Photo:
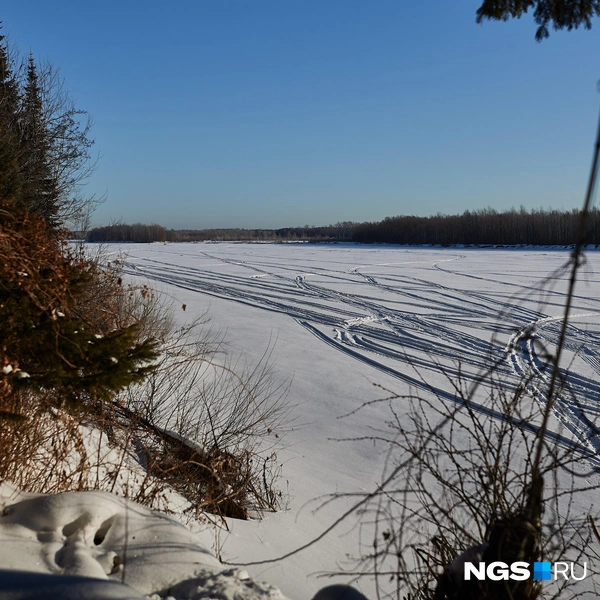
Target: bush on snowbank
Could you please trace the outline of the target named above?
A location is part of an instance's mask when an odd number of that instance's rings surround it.
[[[194,511],[207,510],[222,516],[247,518],[250,508],[276,510],[280,497],[271,486],[278,469],[272,449],[276,428],[283,422],[285,389],[272,386],[268,354],[254,368],[240,368],[214,360],[220,344],[197,323],[175,332],[167,308],[147,286],[124,286],[118,260],[106,266],[70,251],[43,220],[6,204],[0,214],[0,314],[4,335],[0,356],[0,478],[11,480],[27,491],[46,492],[100,488],[120,492],[155,507],[169,485],[188,499]],[[102,443],[119,449],[120,459],[103,462]],[[119,483],[132,468],[141,472],[134,487]],[[99,437],[90,448],[90,428],[97,428]]]

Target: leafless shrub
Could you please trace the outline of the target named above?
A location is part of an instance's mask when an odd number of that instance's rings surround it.
[[[78,245],[75,250],[78,255],[83,257],[94,273],[94,277],[88,284],[78,302],[77,311],[91,324],[105,334],[117,328],[126,327],[134,323],[138,326],[139,340],[153,339],[165,342],[174,329],[172,308],[168,298],[145,285],[137,285],[126,283],[122,268],[124,264],[120,255],[110,261],[106,247],[98,246],[92,254],[86,246]]]
[[[372,438],[389,444],[389,452],[381,488],[363,508],[362,526],[372,534],[372,544],[356,565],[356,574],[374,577],[380,594],[398,598],[430,600],[446,598],[497,598],[580,597],[582,588],[569,589],[569,582],[556,583],[550,591],[529,579],[519,589],[513,581],[509,594],[506,582],[463,582],[463,561],[490,562],[499,560],[509,564],[518,560],[577,561],[586,553],[588,560],[592,529],[586,524],[594,508],[578,505],[578,494],[597,487],[597,482],[588,480],[597,469],[584,461],[592,453],[561,434],[551,434],[540,467],[545,482],[543,506],[537,507],[541,528],[529,530],[530,523],[522,517],[529,509],[535,443],[539,440],[542,406],[527,398],[527,381],[510,388],[491,374],[487,381],[489,395],[484,409],[472,400],[472,391],[460,382],[455,389],[455,402],[439,396],[390,396],[381,401],[389,404],[390,421]]]
[[[0,471],[2,479],[8,479],[26,491],[52,493],[70,490],[84,490],[89,484],[89,460],[78,420],[65,411],[49,409],[47,405],[40,403],[39,394],[25,391],[6,393],[0,393]]]
[[[50,62],[46,61],[39,68],[38,74],[43,111],[43,120],[46,130],[49,149],[47,159],[56,188],[59,222],[74,225],[82,223],[93,209],[102,202],[102,198],[84,196],[83,188],[96,168],[97,160],[93,160],[90,153],[94,142],[90,138],[93,121],[87,112],[77,108],[71,98],[58,68]]]
[[[276,510],[282,495],[272,487],[278,473],[275,448],[289,415],[285,400],[288,386],[274,383],[271,361],[271,349],[267,350],[259,362],[252,366],[230,363],[222,351],[223,341],[212,334],[207,322],[200,321],[183,328],[164,347],[163,357],[156,372],[139,386],[131,386],[121,397],[121,414],[142,415],[135,437],[138,455],[149,473],[165,481],[191,501],[195,512],[206,511],[220,515],[247,518],[251,510]]]

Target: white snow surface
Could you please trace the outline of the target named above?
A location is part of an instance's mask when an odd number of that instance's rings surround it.
[[[532,344],[521,345],[519,335],[533,327],[540,341],[552,345],[556,340],[567,287],[567,273],[558,271],[569,259],[569,249],[452,249],[354,245],[200,243],[196,244],[128,244],[109,246],[111,252],[126,254],[126,272],[174,297],[188,309],[177,313],[182,321],[208,310],[215,326],[225,329],[231,352],[257,360],[274,340],[277,378],[292,381],[288,400],[296,418],[278,453],[284,471],[280,487],[290,495],[286,509],[253,522],[231,521],[229,534],[223,537],[223,559],[247,569],[252,575],[272,582],[291,598],[307,600],[325,583],[351,583],[355,560],[373,542],[369,532],[354,514],[313,545],[283,560],[277,560],[321,535],[356,499],[348,494],[372,491],[383,475],[386,447],[365,438],[384,426],[390,415],[384,402],[355,412],[362,404],[394,393],[429,392],[429,386],[449,401],[453,398],[451,379],[459,370],[468,384],[491,363],[503,356],[497,375],[515,383],[525,369],[535,368],[542,361]],[[588,252],[586,265],[581,269],[572,312],[573,318],[564,359],[577,376],[572,383],[589,418],[596,419],[600,369],[600,252]],[[566,402],[558,402],[551,427],[595,452],[598,441],[577,409]],[[354,583],[366,596],[375,597],[373,583],[364,578]],[[594,491],[580,499],[582,512],[595,502]],[[476,397],[485,411],[485,385]],[[537,399],[539,385],[528,390]],[[343,496],[329,503],[332,494]]]
[[[568,250],[441,249],[382,246],[288,244],[176,243],[108,245],[111,258],[125,252],[125,274],[169,294],[181,323],[208,312],[214,326],[224,330],[230,353],[255,363],[273,343],[276,381],[291,382],[288,399],[293,418],[277,452],[283,475],[278,485],[287,499],[284,509],[251,521],[228,520],[229,531],[220,533],[220,553],[226,565],[220,565],[192,534],[181,541],[174,533],[175,524],[165,516],[147,529],[145,508],[130,510],[128,531],[140,530],[139,546],[128,545],[125,582],[146,594],[170,586],[178,579],[242,568],[253,578],[277,586],[289,599],[308,600],[325,584],[353,582],[354,561],[372,542],[369,529],[356,513],[330,528],[357,499],[352,494],[372,491],[383,475],[387,446],[368,438],[390,418],[387,402],[360,406],[388,395],[435,391],[450,402],[454,394],[450,379],[460,372],[469,384],[494,360],[500,360],[498,375],[514,382],[525,369],[538,369],[539,379],[528,391],[536,400],[545,374],[541,368],[544,360],[522,333],[529,330],[550,347],[556,342],[567,282],[566,274],[555,271],[569,259]],[[95,492],[80,495],[76,508],[58,512],[49,524],[32,514],[24,524],[13,514],[15,548],[25,548],[38,561],[27,569],[50,573],[65,568],[55,562],[58,555],[74,574],[81,568],[120,581],[120,572],[110,575],[111,553],[122,552],[126,513],[123,502]],[[580,274],[564,361],[576,376],[571,382],[581,402],[581,407],[558,401],[551,427],[562,436],[595,453],[600,441],[581,414],[582,406],[589,419],[597,419],[600,372],[600,253],[590,252]],[[88,542],[94,531],[112,517],[116,518],[100,548]],[[24,550],[0,554],[16,568],[24,566]],[[352,584],[369,597],[375,598],[373,582],[363,577]],[[593,489],[572,510],[586,512],[597,499]],[[76,522],[80,533],[65,536],[64,526]],[[485,385],[475,398],[485,412]],[[37,500],[52,509],[59,500]],[[596,459],[581,458],[588,465],[599,466]],[[140,560],[130,562],[137,549]]]

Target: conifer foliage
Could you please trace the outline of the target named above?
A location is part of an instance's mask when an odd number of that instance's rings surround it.
[[[122,290],[120,281],[84,257],[73,253],[64,242],[60,224],[65,216],[62,192],[69,187],[69,182],[61,179],[61,173],[72,173],[79,168],[86,145],[71,153],[67,152],[69,138],[76,145],[74,136],[82,134],[72,117],[80,111],[59,109],[53,102],[58,97],[43,88],[34,58],[29,55],[23,82],[18,78],[5,41],[0,35],[0,402],[9,400],[11,414],[19,412],[18,395],[24,390],[37,395],[38,404],[47,408],[73,404],[83,407],[108,399],[125,387],[144,378],[153,369],[152,362],[156,355],[156,342],[143,334],[135,317],[124,319],[106,303],[100,308],[84,301],[92,288],[105,288],[115,307],[127,290]]]
[[[19,97],[18,85],[12,72],[8,50],[4,42],[4,36],[0,35],[0,121],[3,131],[13,128],[16,123],[14,118],[17,113]]]
[[[105,277],[96,266],[71,254],[49,229],[41,217],[16,210],[14,204],[5,203],[0,209],[0,319],[3,331],[1,358],[4,379],[14,388],[26,387],[43,393],[46,401],[53,405],[95,399],[107,399],[115,392],[145,377],[152,369],[151,361],[155,356],[155,343],[151,340],[138,340],[139,325],[134,322],[126,326],[107,330],[99,326],[93,315],[82,313],[79,301],[93,280]]]
[[[94,142],[89,137],[91,122],[86,112],[76,108],[66,92],[57,69],[50,64],[45,64],[40,68],[31,54],[25,62],[17,60],[7,44],[4,36],[0,35],[0,160],[9,160],[18,167],[18,183],[13,181],[12,185],[20,189],[17,200],[19,206],[28,212],[42,216],[50,226],[56,229],[68,222],[75,222],[83,216],[93,203],[93,199],[82,197],[81,187],[95,166],[90,161],[90,149]]]
[[[549,27],[552,26],[556,30],[565,29],[569,30],[576,29],[581,26],[587,29],[591,29],[593,17],[600,17],[600,0],[484,0],[477,12],[477,22],[481,23],[484,19],[506,21],[512,18],[519,18],[532,9],[535,22],[539,26],[534,37],[539,41],[549,37]]]
[[[57,189],[57,181],[51,170],[49,158],[49,132],[45,122],[39,79],[35,62],[31,54],[28,60],[26,82],[18,118],[20,138],[21,174],[24,182],[21,199],[22,204],[29,211],[44,217],[49,224],[55,224],[58,216]]]

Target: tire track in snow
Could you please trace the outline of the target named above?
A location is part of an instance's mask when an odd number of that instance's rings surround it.
[[[464,405],[475,412],[500,420],[505,420],[503,414],[488,407],[474,402],[465,401],[442,389],[426,383],[421,380],[401,372],[361,354],[334,339],[330,338],[306,321],[297,320],[299,324],[316,337],[335,349],[380,371],[403,382],[416,389],[435,394],[439,398],[449,401],[456,404]],[[566,449],[575,450],[588,460],[593,471],[600,474],[600,458],[596,452],[588,447],[552,431],[547,431],[545,437]],[[513,419],[514,425],[535,435],[539,434],[539,427],[525,420],[519,419]]]
[[[335,271],[330,268],[299,272],[297,265],[262,262],[259,267],[244,260],[234,260],[203,252],[203,257],[238,269],[213,271],[202,267],[186,266],[148,258],[142,264],[126,262],[127,273],[144,276],[192,291],[238,302],[248,306],[287,315],[328,344],[383,372],[415,386],[419,381],[381,362],[380,358],[405,366],[408,353],[416,367],[432,368],[426,356],[435,356],[444,364],[460,358],[462,364],[480,372],[491,362],[489,342],[471,333],[471,326],[477,330],[510,331],[513,346],[499,372],[502,376],[522,375],[530,368],[537,378],[528,391],[538,399],[546,377],[544,363],[536,356],[534,344],[518,338],[532,323],[538,323],[538,334],[545,333],[552,339],[553,319],[514,300],[508,302],[501,292],[482,292],[458,289],[402,273],[360,273],[360,267]],[[600,447],[592,438],[597,434],[588,416],[600,414],[590,395],[594,381],[576,374],[569,380],[582,401],[577,407],[561,398],[557,404],[557,417],[592,454]],[[595,372],[600,374],[600,355],[592,346],[600,342],[600,334],[573,328],[568,348],[579,355]],[[497,315],[500,308],[520,327],[515,334],[513,325],[497,323]],[[353,286],[361,293],[350,293],[330,286]],[[376,290],[378,296],[364,295],[363,289]],[[331,328],[332,336],[322,333],[317,327]],[[522,364],[517,349],[527,360],[527,367]],[[427,305],[428,312],[419,315],[419,309]],[[240,273],[239,268],[250,272],[249,277]],[[319,284],[306,280],[318,276]],[[503,351],[503,347],[495,346],[496,355]],[[433,265],[440,271],[455,272],[437,267],[438,262]]]
[[[492,283],[499,284],[506,286],[517,288],[518,291],[529,290],[536,293],[540,293],[540,287],[535,285],[530,286],[501,280],[464,273],[450,269],[444,268],[438,266],[439,262],[445,262],[443,261],[438,261],[438,263],[434,263],[433,267],[438,270],[444,272],[457,276]],[[585,296],[575,295],[572,297],[576,300],[580,300],[595,304],[600,304],[600,298],[592,298]],[[564,293],[560,291],[544,288],[544,293],[547,294],[553,295],[564,300]],[[553,303],[554,306],[563,306],[562,301],[557,303]]]
[[[595,453],[600,453],[600,430],[586,414],[589,413],[600,414],[600,409],[597,405],[598,391],[597,383],[580,375],[575,376],[561,368],[562,379],[569,388],[568,392],[562,391],[557,394],[553,408],[554,415],[582,444],[586,445]],[[539,332],[552,325],[559,325],[563,318],[563,315],[542,318],[530,323],[513,334],[506,347],[515,375],[522,378],[528,377],[531,372],[537,377],[527,385],[528,394],[543,406],[546,402],[546,392],[540,387],[549,385],[552,370],[551,366],[541,361],[537,355],[535,348],[535,340]],[[582,358],[598,373],[598,358],[595,352],[586,352]],[[565,346],[578,354],[581,348],[577,346],[577,336],[570,336]],[[599,313],[570,314],[569,319],[599,317]],[[558,330],[553,339],[546,337],[544,341],[549,344],[556,344],[558,339]],[[523,365],[522,356],[526,356],[527,364]],[[569,326],[569,330],[578,331],[573,327]]]
[[[435,354],[440,358],[454,360],[459,353],[465,362],[479,369],[483,368],[489,344],[464,331],[456,331],[443,324],[444,319],[421,316],[391,309],[377,302],[369,301],[356,295],[333,290],[306,283],[306,275],[299,275],[293,279],[277,276],[289,285],[276,290],[261,279],[243,279],[221,272],[217,274],[187,267],[183,269],[156,261],[149,261],[154,263],[152,269],[143,268],[142,272],[147,276],[182,288],[243,302],[248,305],[277,311],[291,317],[307,319],[315,323],[359,332],[364,341],[363,349],[396,360],[406,355],[407,349]],[[382,323],[386,328],[364,327],[367,321]],[[247,267],[242,261],[231,261],[225,258],[224,263]],[[412,294],[413,298],[422,306],[425,297]],[[422,280],[418,282],[427,292],[432,287]],[[448,297],[451,288],[444,287],[444,298]],[[454,304],[458,306],[465,305],[454,297]],[[207,257],[216,260],[214,255],[203,253]],[[448,304],[445,299],[442,308],[447,308]],[[442,286],[433,284],[434,291]],[[468,312],[471,317],[473,312],[469,305]],[[296,289],[289,287],[293,280]],[[325,301],[328,305],[318,304]],[[231,286],[222,283],[229,282]]]

